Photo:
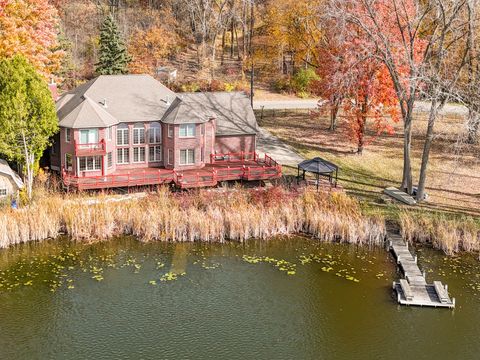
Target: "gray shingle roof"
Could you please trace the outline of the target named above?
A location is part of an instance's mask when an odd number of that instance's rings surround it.
[[[169,123],[181,123],[204,122],[212,118],[216,119],[217,135],[257,134],[258,130],[258,125],[248,97],[243,92],[207,92],[205,93],[187,93],[179,94],[179,100],[172,104],[172,108],[162,121]]]
[[[257,123],[248,97],[243,93],[238,92],[192,93],[176,94],[149,75],[102,75],[61,96],[57,102],[57,112],[60,122],[60,126],[76,128],[104,127],[123,122],[148,121],[160,121],[173,124],[188,123],[203,123],[212,118],[216,118],[217,130],[217,135],[255,134],[258,130]],[[107,107],[102,105],[106,99]]]
[[[16,184],[19,189],[23,188],[23,182],[19,175],[11,169],[7,162],[5,160],[1,159],[0,160],[0,175],[3,175],[11,178],[14,183]]]

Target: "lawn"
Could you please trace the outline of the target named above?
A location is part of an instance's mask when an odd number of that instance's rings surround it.
[[[334,132],[328,130],[329,122],[327,117],[313,116],[306,112],[276,112],[275,117],[270,113],[265,113],[262,120],[258,115],[260,125],[268,130],[296,149],[304,158],[319,156],[340,165],[340,182],[347,192],[358,197],[368,206],[381,207],[385,210],[392,209],[388,199],[381,192],[388,186],[399,186],[402,178],[403,160],[403,123],[395,124],[395,134],[376,137],[372,131],[368,131],[369,142],[362,156],[355,153],[355,146],[350,139],[349,123],[343,118],[339,119],[338,129]],[[461,140],[463,128],[463,116],[453,113],[443,114],[436,126],[436,136],[432,150],[427,183],[428,201],[422,203],[421,207],[447,213],[480,215],[480,146],[465,145]],[[418,181],[418,177],[423,146],[423,140],[427,124],[427,113],[417,111],[414,123],[412,147],[414,182]],[[292,172],[297,170],[286,168],[285,172]]]

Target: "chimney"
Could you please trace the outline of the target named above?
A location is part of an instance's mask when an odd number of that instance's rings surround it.
[[[50,84],[49,82],[48,87],[52,96],[53,100],[55,101],[59,98],[57,85],[53,77],[50,80]]]

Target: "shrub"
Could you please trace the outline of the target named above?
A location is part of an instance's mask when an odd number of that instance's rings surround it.
[[[318,80],[319,78],[314,69],[310,68],[302,69],[297,71],[292,80],[292,86],[294,90],[298,93],[304,92],[305,94],[309,89],[312,82]]]
[[[278,79],[273,82],[273,89],[278,92],[290,92],[291,90],[291,84],[289,79],[284,77]]]

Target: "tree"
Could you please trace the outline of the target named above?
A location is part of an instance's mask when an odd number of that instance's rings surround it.
[[[36,71],[34,67],[22,56],[16,56],[12,58],[0,60],[0,129],[0,153],[9,159],[17,161],[24,166],[25,180],[28,198],[32,199],[32,192],[34,173],[38,165],[38,161],[49,144],[49,140],[58,130],[58,122],[54,103],[49,90],[47,84]]]
[[[105,18],[100,31],[100,41],[99,60],[96,66],[96,73],[102,75],[107,75],[124,74],[128,73],[128,65],[131,60],[131,58],[127,51],[127,49],[120,33],[114,17],[110,14]]]
[[[172,33],[161,27],[154,26],[147,30],[138,30],[131,36],[129,44],[129,52],[132,56],[132,61],[129,65],[129,68],[132,73],[147,73],[154,75],[156,68],[166,62],[168,56],[174,52],[177,39],[176,34]]]
[[[19,54],[24,55],[44,78],[48,78],[59,69],[64,53],[58,46],[57,35],[57,31],[59,20],[57,10],[46,0],[4,0],[0,2],[0,58],[9,58]]]

